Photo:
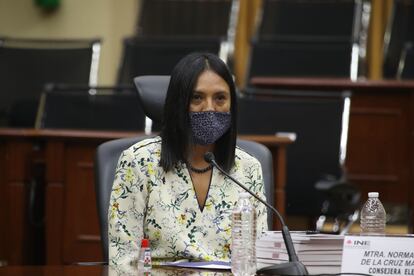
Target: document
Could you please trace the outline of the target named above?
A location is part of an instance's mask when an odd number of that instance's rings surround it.
[[[192,262],[184,261],[185,262],[179,261],[175,262],[168,262],[161,265],[166,266],[170,266],[187,268],[202,269],[211,269],[230,270],[232,265],[228,262],[216,261],[207,261],[195,262],[197,261]]]
[[[307,267],[308,271],[315,274],[326,273],[337,273],[340,271],[343,245],[344,236],[316,233],[312,231],[291,231],[292,241],[299,260]],[[256,252],[258,267],[287,262],[289,259],[282,234],[280,231],[266,231],[260,236],[256,242]]]

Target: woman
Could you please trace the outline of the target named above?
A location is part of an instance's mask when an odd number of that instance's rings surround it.
[[[178,259],[230,261],[231,224],[230,214],[242,189],[228,179],[204,160],[204,154],[209,151],[215,153],[217,163],[233,176],[264,199],[264,188],[260,163],[253,157],[236,146],[237,111],[235,86],[231,75],[226,65],[216,55],[204,53],[194,53],[183,58],[173,69],[164,108],[163,127],[160,136],[139,142],[123,152],[118,164],[110,200],[109,215],[109,258],[111,264],[126,264],[137,260],[138,256],[140,241],[144,236],[150,239],[153,259],[161,261],[169,261]],[[255,199],[254,203],[258,214],[257,229],[259,233],[267,229],[266,208]]]

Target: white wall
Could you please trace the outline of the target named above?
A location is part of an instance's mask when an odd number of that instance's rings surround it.
[[[6,36],[24,38],[102,38],[102,43],[98,81],[99,85],[109,85],[114,84],[121,55],[122,49],[122,39],[133,34],[135,30],[140,0],[60,0],[60,5],[57,10],[47,12],[35,4],[35,0],[0,0],[0,36]]]

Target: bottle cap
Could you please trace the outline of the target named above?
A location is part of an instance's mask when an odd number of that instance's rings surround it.
[[[379,197],[379,193],[377,192],[369,192],[368,195],[369,198],[378,198]]]
[[[150,247],[150,243],[148,239],[142,239],[141,242],[141,248],[146,248]]]
[[[239,194],[239,197],[242,198],[250,198],[251,195],[247,192],[243,192]]]

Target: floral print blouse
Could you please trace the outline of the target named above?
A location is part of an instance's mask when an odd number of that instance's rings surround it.
[[[165,172],[159,165],[161,149],[161,137],[155,137],[138,142],[121,154],[116,170],[111,195],[108,215],[109,261],[112,265],[130,264],[137,261],[141,238],[146,237],[150,239],[153,260],[168,261],[179,259],[230,261],[231,232],[231,212],[242,189],[214,168],[207,197],[204,206],[200,207],[198,203],[190,175],[185,163],[180,163],[172,170]],[[230,170],[230,174],[257,194],[261,198],[265,199],[261,167],[259,162],[249,154],[239,148],[236,148],[235,166]],[[251,199],[256,208],[257,216],[257,233],[267,230],[267,215],[265,206],[256,200]]]

